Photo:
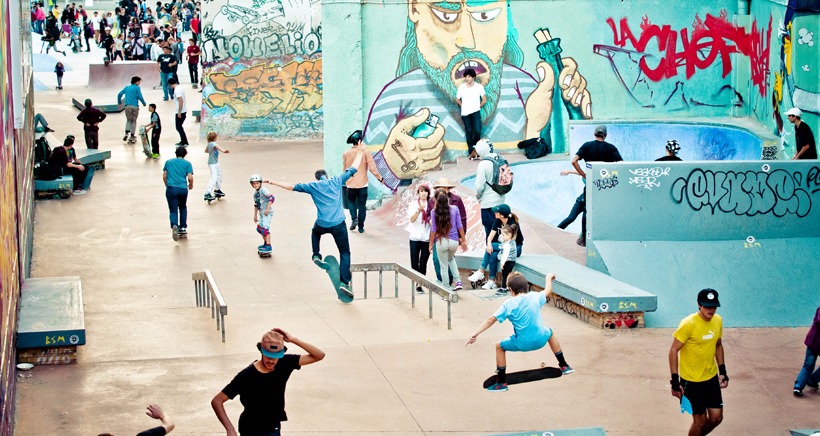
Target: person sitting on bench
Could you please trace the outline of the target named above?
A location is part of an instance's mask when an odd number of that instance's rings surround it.
[[[95,167],[82,165],[76,157],[73,147],[75,139],[73,135],[68,135],[64,141],[63,146],[57,147],[53,150],[47,161],[49,167],[56,179],[63,175],[68,174],[72,175],[73,181],[73,195],[85,195],[90,187]]]

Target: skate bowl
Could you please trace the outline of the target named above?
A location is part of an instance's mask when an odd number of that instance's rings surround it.
[[[138,75],[142,80],[142,86],[147,86],[151,87],[160,83],[159,66],[156,62],[148,61],[115,61],[106,65],[102,63],[88,65],[88,88],[95,90],[104,89],[115,89],[119,90],[130,84],[131,78]]]

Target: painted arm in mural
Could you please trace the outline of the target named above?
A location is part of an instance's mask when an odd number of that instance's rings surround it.
[[[422,108],[413,115],[401,119],[394,125],[389,134],[382,150],[374,156],[374,160],[383,178],[383,183],[392,189],[397,188],[399,180],[422,176],[429,171],[439,167],[441,163],[441,158],[445,145],[443,139],[445,131],[443,126],[437,125],[429,135],[417,138],[411,135],[415,128],[425,123],[430,115],[430,109]]]
[[[539,53],[543,59],[536,66],[539,84],[526,100],[525,110],[527,117],[526,134],[525,139],[541,137],[541,132],[547,125],[552,114],[556,81],[555,70],[560,67],[557,82],[563,102],[570,114],[570,118],[576,118],[575,114],[579,114],[578,118],[592,119],[591,95],[586,88],[587,80],[577,71],[577,63],[571,58],[560,58],[560,48],[556,48],[557,40],[552,39],[547,30],[543,29],[536,32],[535,37],[539,43]]]

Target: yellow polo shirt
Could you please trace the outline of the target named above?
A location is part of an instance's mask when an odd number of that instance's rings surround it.
[[[713,378],[718,372],[715,356],[717,342],[722,336],[722,318],[715,313],[711,321],[704,321],[697,312],[683,319],[674,334],[674,338],[683,343],[680,353],[679,364],[679,373],[681,378],[693,382],[702,382]]]

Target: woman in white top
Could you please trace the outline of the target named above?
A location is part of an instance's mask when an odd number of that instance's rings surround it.
[[[426,270],[430,252],[428,248],[430,232],[431,232],[430,213],[432,205],[430,201],[430,189],[428,185],[424,184],[419,184],[416,191],[417,196],[413,198],[408,206],[407,211],[409,222],[405,229],[409,232],[410,242],[411,268],[423,275],[426,275]],[[422,295],[424,292],[421,286],[417,286],[416,291]]]

